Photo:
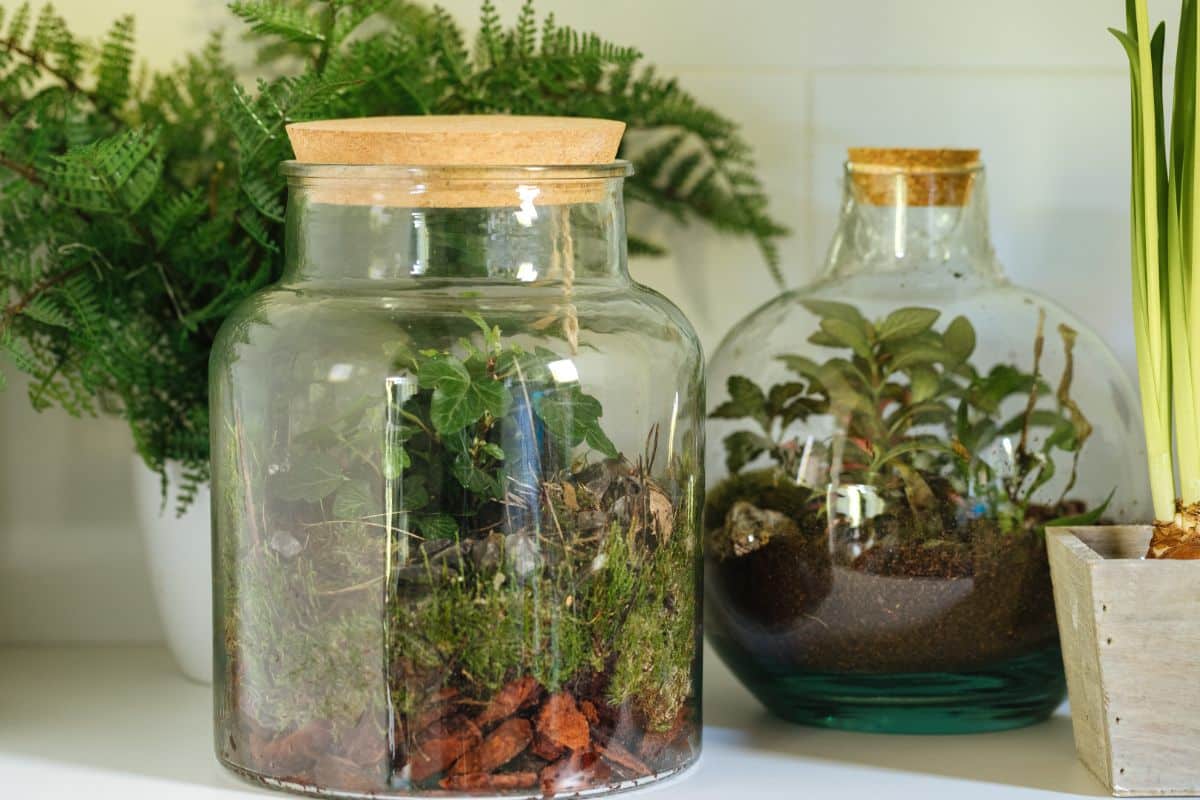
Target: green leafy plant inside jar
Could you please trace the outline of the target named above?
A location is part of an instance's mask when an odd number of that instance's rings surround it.
[[[573,362],[545,347],[523,348],[505,340],[500,329],[471,314],[475,332],[448,350],[399,345],[389,357],[394,367],[379,396],[328,408],[313,405],[313,426],[293,436],[290,462],[261,484],[274,531],[246,519],[241,552],[219,553],[231,595],[222,599],[233,678],[222,717],[233,760],[249,772],[310,786],[336,785],[345,790],[445,789],[461,791],[582,790],[672,770],[689,759],[698,721],[693,693],[697,627],[695,569],[698,553],[694,454],[685,447],[656,473],[659,432],[650,430],[645,453],[632,461],[622,457],[602,426],[603,409],[565,366]],[[250,483],[223,493],[222,513],[243,515]],[[262,459],[264,454],[228,452],[235,461]],[[245,603],[238,594],[260,593]]]
[[[1054,618],[1042,533],[1046,524],[1087,524],[1101,518],[1108,503],[1089,505],[1072,497],[1080,456],[1094,431],[1072,394],[1074,330],[1062,324],[1056,331],[1066,366],[1053,382],[1041,366],[1048,343],[1041,312],[1033,341],[1031,370],[1000,362],[984,372],[972,362],[976,343],[974,325],[961,315],[939,328],[939,310],[903,307],[874,322],[849,304],[814,300],[803,303],[820,321],[809,342],[831,353],[823,363],[798,354],[778,357],[792,377],[765,389],[737,374],[728,380],[729,399],[715,409],[714,418],[751,423],[724,438],[728,476],[710,492],[706,516],[710,571],[748,626],[788,632],[788,644],[776,659],[819,671],[915,672],[967,668],[1053,644]],[[1056,475],[1060,488],[1046,497]]]

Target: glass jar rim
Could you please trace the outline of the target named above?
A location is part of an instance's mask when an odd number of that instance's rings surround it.
[[[949,166],[901,165],[886,165],[862,163],[846,160],[844,164],[846,173],[853,175],[888,176],[969,176],[979,174],[984,171],[984,164],[980,162],[964,165]]]
[[[599,164],[519,166],[509,165],[482,166],[478,165],[424,165],[344,164],[321,164],[287,160],[280,164],[280,173],[288,178],[308,179],[357,180],[436,180],[440,182],[471,181],[503,182],[574,181],[591,181],[630,177],[634,174],[633,165],[627,159]]]

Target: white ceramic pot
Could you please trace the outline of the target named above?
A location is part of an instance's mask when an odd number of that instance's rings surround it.
[[[183,516],[176,516],[173,495],[163,504],[160,479],[137,458],[135,465],[135,495],[149,570],[159,612],[169,649],[182,672],[192,680],[207,684],[212,683],[212,596],[210,494],[207,486],[201,488],[194,502]],[[179,476],[178,468],[170,467],[171,485],[176,487]]]

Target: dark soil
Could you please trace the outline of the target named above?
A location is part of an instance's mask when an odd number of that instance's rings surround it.
[[[837,530],[830,531],[821,509],[824,498],[764,473],[747,473],[726,481],[711,493],[706,514],[706,607],[711,633],[743,649],[748,656],[776,668],[837,673],[884,673],[954,671],[982,667],[1053,645],[1057,637],[1048,562],[1038,522],[1081,510],[1077,504],[1032,509],[1026,529],[1005,532],[994,520],[961,518],[958,503],[944,498],[934,514],[941,517],[938,534],[930,536],[928,524],[883,518],[877,521],[868,541],[860,542]],[[755,510],[781,512],[769,518],[774,527],[761,537],[737,528],[734,543],[726,522],[731,513],[752,521]]]

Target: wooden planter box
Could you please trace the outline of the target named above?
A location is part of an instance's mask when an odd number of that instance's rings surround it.
[[[1049,529],[1047,539],[1056,607],[1073,718],[1074,737],[1079,758],[1117,796],[1184,796],[1200,794],[1200,562],[1142,560],[1151,534],[1149,526],[1108,526]]]

